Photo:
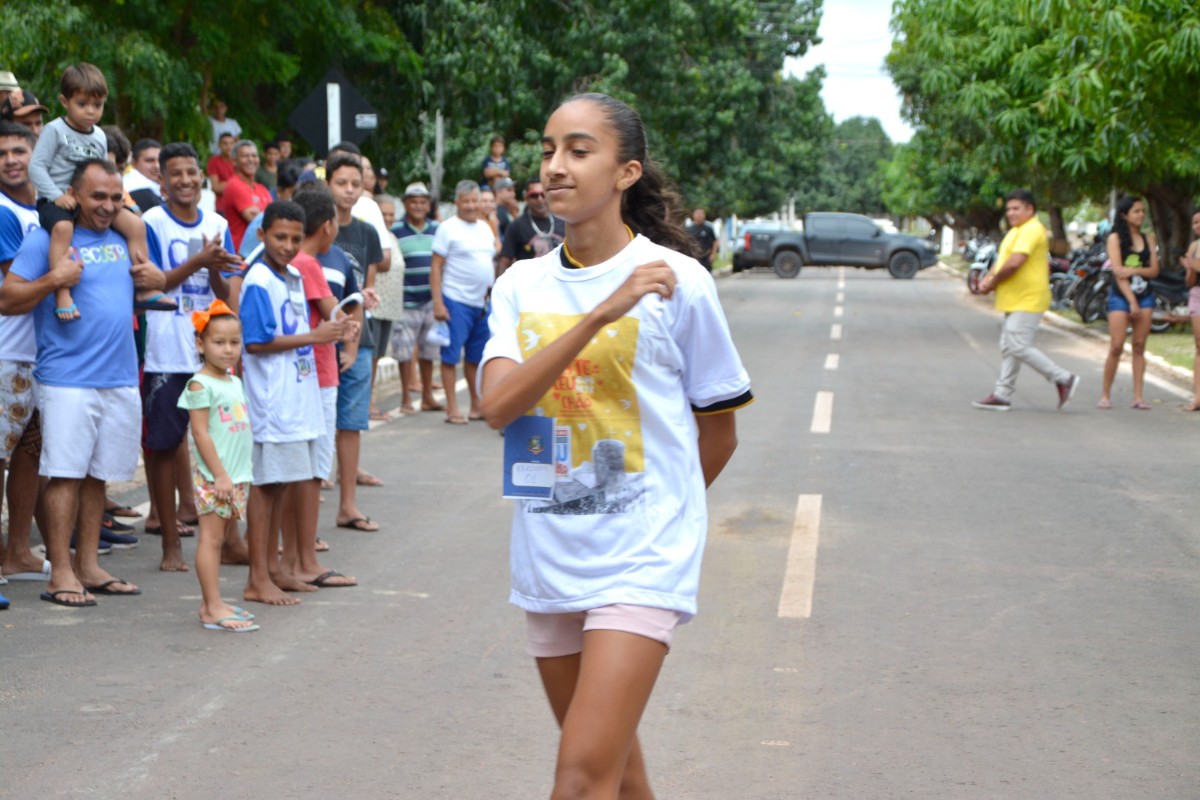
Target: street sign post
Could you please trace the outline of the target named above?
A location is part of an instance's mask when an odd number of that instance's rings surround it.
[[[288,119],[290,125],[313,149],[318,156],[324,158],[332,145],[345,140],[359,145],[378,125],[378,113],[347,79],[337,69],[330,69],[323,80],[293,111]]]

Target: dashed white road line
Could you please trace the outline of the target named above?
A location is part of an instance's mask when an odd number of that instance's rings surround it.
[[[810,618],[812,607],[822,499],[822,495],[799,495],[778,611],[778,616],[782,618]]]
[[[831,324],[830,336],[831,340],[841,340],[842,336],[842,325],[838,323]]]
[[[823,369],[832,371],[838,369],[840,361],[840,355],[836,353],[827,354]]]
[[[844,303],[845,295],[844,291],[837,292],[835,302],[839,304]]]
[[[815,433],[829,433],[831,428],[834,394],[830,391],[819,391],[816,396],[810,432]]]
[[[844,313],[844,308],[841,304],[834,307],[834,317],[839,318],[843,317]]]

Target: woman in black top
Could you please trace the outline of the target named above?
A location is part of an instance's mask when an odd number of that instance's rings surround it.
[[[1151,406],[1143,400],[1145,361],[1145,346],[1150,330],[1154,297],[1146,281],[1157,276],[1160,270],[1155,240],[1152,234],[1142,235],[1141,230],[1146,214],[1143,201],[1135,197],[1124,197],[1118,200],[1113,230],[1107,238],[1106,247],[1114,278],[1106,306],[1110,337],[1110,346],[1104,369],[1102,395],[1097,407],[1111,409],[1111,389],[1120,361],[1128,329],[1132,323],[1133,409],[1150,410]]]

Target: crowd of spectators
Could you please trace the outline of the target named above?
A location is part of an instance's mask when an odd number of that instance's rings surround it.
[[[563,241],[564,225],[552,215],[538,180],[527,183],[521,208],[502,137],[492,140],[480,182],[461,180],[454,189],[455,215],[440,222],[436,198],[417,175],[396,196],[387,193],[389,177],[350,142],[333,145],[323,162],[295,154],[287,133],[257,140],[232,118],[223,99],[210,100],[211,139],[200,147],[139,137],[132,145],[120,128],[99,125],[108,97],[103,74],[91,64],[76,64],[62,75],[63,115],[58,118],[9,72],[0,71],[0,460],[0,476],[7,477],[7,539],[0,551],[0,581],[44,582],[43,601],[69,607],[95,606],[97,595],[139,595],[140,588],[102,568],[99,556],[138,546],[141,534],[160,537],[162,571],[189,572],[181,540],[194,535],[216,502],[223,510],[218,537],[196,551],[202,586],[212,569],[201,565],[201,551],[220,554],[220,563],[250,566],[243,599],[277,605],[295,604],[297,593],[358,584],[317,560],[329,546],[316,535],[321,489],[338,488],[337,527],[374,532],[382,527],[360,508],[356,491],[382,482],[360,466],[361,439],[373,420],[443,411],[447,422],[463,425],[481,416],[473,378],[488,334],[485,308],[494,278],[515,260],[543,255]],[[189,399],[213,373],[245,380],[245,401],[219,411],[230,432],[250,431],[254,442],[252,480],[232,492],[219,482],[190,424],[201,400]],[[240,356],[228,372],[202,351],[209,313],[239,318]],[[143,514],[108,497],[107,483],[134,480],[141,454],[150,503],[143,534],[131,522]],[[249,611],[212,601],[208,588],[199,616],[207,629],[237,632],[258,629]],[[399,367],[400,403],[389,413],[374,390],[381,357],[390,354]],[[460,360],[471,398],[465,414],[458,407],[455,387]],[[234,333],[225,322],[208,329],[210,355]]]

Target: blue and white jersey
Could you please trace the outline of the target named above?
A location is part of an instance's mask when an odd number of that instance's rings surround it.
[[[245,351],[243,359],[244,381],[255,442],[285,443],[317,439],[324,431],[324,418],[313,347],[306,346],[268,354],[255,354]],[[308,311],[302,275],[290,264],[283,273],[276,273],[267,263],[259,262],[250,267],[245,276],[240,295],[240,312],[244,345],[265,344],[280,336],[309,334]]]
[[[215,298],[211,289],[208,268],[201,268],[186,278],[180,285],[164,293],[179,304],[175,312],[152,312],[146,314],[147,327],[145,357],[145,371],[152,372],[192,374],[200,368],[201,363],[195,344],[195,329],[191,321],[192,311],[206,310]],[[219,215],[199,212],[195,223],[185,223],[170,213],[165,204],[149,210],[142,216],[147,228],[147,239],[152,261],[165,272],[181,266],[200,248],[203,239],[221,238],[225,250],[233,252],[227,221]]]
[[[41,227],[36,207],[22,204],[0,191],[0,263],[11,261],[16,255],[26,235]],[[0,316],[0,361],[18,361],[33,362],[36,358],[36,342],[33,318],[29,313],[15,316]]]

